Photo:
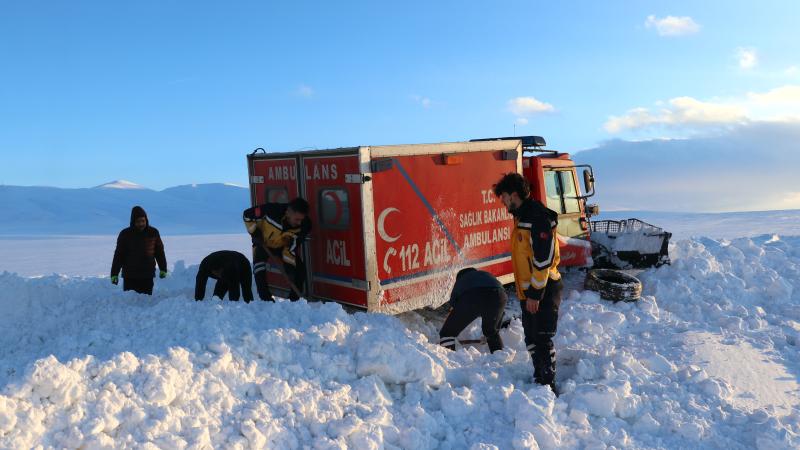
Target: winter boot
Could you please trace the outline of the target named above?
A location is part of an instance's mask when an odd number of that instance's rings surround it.
[[[440,339],[439,344],[444,347],[450,350],[455,351],[456,349],[456,337],[441,337],[440,335]]]

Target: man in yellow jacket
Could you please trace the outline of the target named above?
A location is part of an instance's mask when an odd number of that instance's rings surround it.
[[[534,379],[537,383],[550,386],[555,393],[556,354],[552,340],[556,332],[562,287],[561,276],[558,270],[560,258],[556,228],[557,224],[557,213],[547,208],[540,202],[530,198],[530,186],[528,181],[519,173],[510,173],[503,176],[494,187],[494,191],[514,217],[515,226],[511,238],[511,249],[517,296],[521,303],[522,321],[527,349],[534,365]]]
[[[271,255],[282,260],[286,273],[297,288],[302,289],[305,281],[305,266],[302,261],[300,249],[306,237],[311,232],[311,222],[308,216],[310,206],[306,200],[298,197],[287,204],[267,203],[246,209],[243,213],[243,219],[248,232],[252,236],[253,250],[253,272],[260,300],[274,301],[267,282],[267,265]],[[289,299],[294,301],[300,297],[292,290],[289,294]]]

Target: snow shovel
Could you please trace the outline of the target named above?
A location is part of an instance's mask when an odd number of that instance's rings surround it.
[[[480,339],[472,339],[458,340],[459,344],[463,345],[467,345],[482,344],[486,343],[486,339],[483,335]],[[511,322],[516,319],[520,319],[520,315],[513,315],[512,317],[503,320],[500,325],[500,329],[505,329],[509,327]]]
[[[280,272],[285,278],[291,289],[299,298],[303,297],[300,290],[293,282],[286,271],[283,266],[283,262],[276,257],[267,247],[262,244],[262,248],[264,249],[268,256],[270,261],[274,263],[277,267]]]

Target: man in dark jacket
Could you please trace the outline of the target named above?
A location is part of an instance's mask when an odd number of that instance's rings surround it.
[[[311,221],[308,217],[309,205],[305,199],[297,197],[288,204],[268,203],[246,209],[243,213],[243,219],[246,227],[251,236],[253,245],[253,273],[260,299],[266,301],[274,301],[273,297],[267,282],[267,266],[270,259],[278,259],[282,261],[286,273],[298,289],[302,289],[305,281],[305,266],[301,257],[301,247],[306,237],[311,232]],[[293,301],[299,299],[298,295],[291,289],[288,298]]]
[[[491,352],[503,349],[503,344],[499,331],[507,298],[501,283],[490,273],[472,268],[465,268],[458,272],[449,302],[452,308],[440,331],[440,345],[455,351],[456,339],[459,333],[478,317],[482,318],[482,330]]]
[[[124,229],[119,233],[111,269],[111,280],[114,285],[118,284],[120,269],[122,273],[124,291],[133,290],[139,293],[151,295],[154,282],[156,262],[158,265],[160,278],[165,278],[167,274],[167,265],[163,243],[156,228],[150,226],[145,210],[139,206],[134,206],[131,213],[130,227]]]
[[[229,292],[229,300],[238,301],[240,296],[240,285],[244,300],[248,303],[253,300],[251,267],[248,259],[239,252],[223,250],[211,253],[202,260],[196,277],[195,298],[196,302],[204,299],[206,284],[209,277],[217,280],[213,295],[221,299]]]
[[[532,359],[534,370],[534,379],[537,383],[550,386],[555,393],[556,353],[552,339],[556,333],[563,286],[558,268],[560,257],[557,229],[558,215],[538,201],[530,197],[530,186],[528,181],[519,173],[510,173],[503,176],[494,188],[494,193],[503,203],[514,217],[515,226],[511,238],[511,252],[517,292],[522,312],[522,322],[527,350]]]

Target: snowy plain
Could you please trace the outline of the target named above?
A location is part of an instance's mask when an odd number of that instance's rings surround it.
[[[749,237],[767,234],[788,235],[800,235],[800,210],[777,210],[773,211],[743,212],[709,213],[687,213],[643,211],[603,211],[597,219],[601,220],[608,219],[618,220],[635,217],[672,233],[675,240],[685,239],[693,237],[704,237],[732,239],[742,237]]]
[[[0,233],[0,272],[6,271],[25,276],[60,274],[72,276],[99,276],[108,275],[117,235],[13,235]],[[673,241],[701,236],[727,239],[772,234],[789,236],[800,235],[800,210],[707,214],[616,211],[602,213],[598,220],[636,217],[673,233]],[[176,234],[162,233],[169,266],[182,259],[186,265],[199,264],[203,257],[214,251],[225,249],[238,251],[250,256],[250,241],[242,226],[242,233],[214,234]]]
[[[409,313],[394,317],[345,311],[336,304],[279,301],[275,304],[207,301],[196,303],[192,298],[196,267],[177,261],[169,278],[157,281],[153,298],[122,292],[105,277],[114,240],[82,242],[84,252],[72,260],[76,275],[23,276],[10,273],[0,274],[0,424],[0,448],[498,448],[678,448],[779,449],[800,447],[800,235],[788,233],[732,239],[691,238],[674,240],[671,250],[673,265],[639,273],[645,292],[638,303],[610,303],[580,288],[582,274],[568,272],[557,337],[559,397],[531,382],[532,371],[518,320],[501,333],[507,349],[490,355],[484,346],[468,346],[451,353],[435,344],[441,320],[427,314]],[[173,262],[181,251],[189,264],[218,248],[247,249],[247,238],[216,235],[164,242]],[[45,245],[28,252],[42,264],[52,256]],[[1,240],[4,266],[12,259],[6,251],[14,239]],[[479,323],[474,323],[460,338],[479,337]],[[93,268],[91,258],[104,262]]]
[[[108,235],[86,236],[0,236],[0,272],[6,271],[29,277],[34,276],[58,274],[72,276],[109,276],[117,237]],[[175,235],[162,235],[168,264],[171,271],[177,261],[183,261],[187,265],[199,264],[206,255],[216,250],[234,250],[251,257],[251,239],[245,232],[235,234]]]

